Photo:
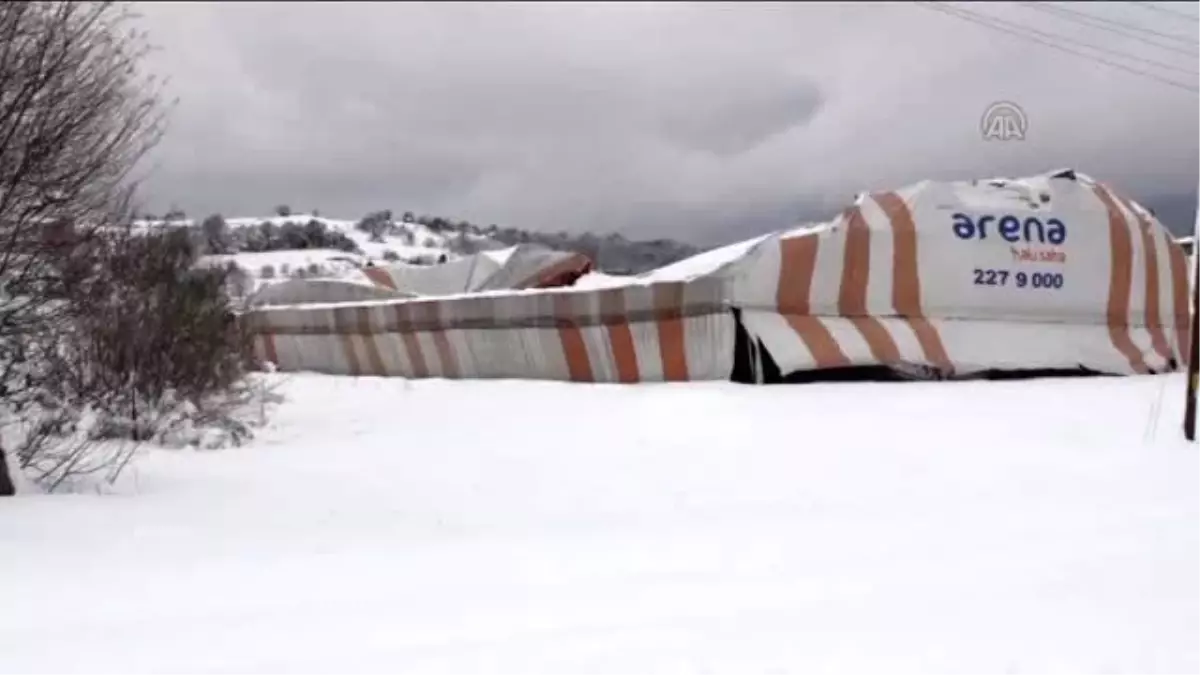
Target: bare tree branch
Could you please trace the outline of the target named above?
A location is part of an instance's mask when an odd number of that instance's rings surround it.
[[[90,379],[63,366],[68,338],[80,335],[79,291],[98,284],[95,254],[115,245],[113,226],[127,221],[133,185],[130,174],[161,136],[165,120],[158,81],[142,72],[139,65],[148,48],[145,36],[132,28],[130,7],[116,2],[33,1],[0,3],[0,405],[0,426],[11,423],[15,412],[48,402],[48,392],[71,386],[76,397],[103,404],[99,386],[115,387],[108,377]],[[44,462],[58,478],[90,467],[82,441],[73,449],[48,454],[25,447],[18,450],[23,466]],[[0,494],[12,492],[12,481],[0,446]],[[127,459],[120,455],[113,461],[123,464]]]

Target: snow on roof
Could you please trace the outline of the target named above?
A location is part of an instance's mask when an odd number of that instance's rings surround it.
[[[716,271],[725,265],[738,259],[747,253],[756,245],[773,235],[768,234],[737,242],[704,252],[643,274],[640,278],[650,281],[681,281],[708,274]]]
[[[509,260],[518,247],[516,246],[511,246],[503,249],[489,250],[480,252],[480,255],[484,256],[492,260],[502,267]]]
[[[591,272],[580,277],[571,288],[582,290],[592,290],[619,287],[634,284],[639,281],[639,277],[630,275],[613,275],[600,272]]]

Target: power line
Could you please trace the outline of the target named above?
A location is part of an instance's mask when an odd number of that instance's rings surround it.
[[[1183,18],[1198,22],[1200,22],[1200,16],[1190,14],[1182,12],[1178,12],[1146,2],[1139,2],[1127,0],[1127,3],[1138,7],[1178,18]]]
[[[1127,31],[1138,31],[1167,39],[1179,41],[1194,46],[1195,42],[1189,38],[1170,34],[1130,25],[1125,25],[1113,20],[1057,6],[1041,3],[1025,1],[1017,3],[1033,10],[1055,14],[1068,18],[1074,17],[1085,25],[1089,22],[1108,25],[1093,25],[1096,28],[1141,41],[1149,45],[1191,56],[1197,56],[1197,52],[1155,42]]]
[[[1010,29],[1023,30],[1060,42],[1074,44],[1084,48],[1092,49],[1106,55],[1120,57],[1144,63],[1149,65],[1194,75],[1200,75],[1200,72],[1163,62],[1109,49],[1061,35],[1046,32],[1017,23],[957,7],[953,10],[966,14],[989,20],[1002,25],[1007,25]],[[936,3],[946,8],[950,10],[946,3]]]
[[[923,2],[919,1],[914,4],[1015,36],[1067,53],[1082,57],[1136,75],[1152,79],[1164,84],[1196,93],[1200,93],[1200,89],[1188,85],[1148,71],[1135,68],[1090,54],[1068,48],[1054,42],[1037,38],[1020,31],[991,23],[977,15],[957,9],[940,5],[932,2]]]

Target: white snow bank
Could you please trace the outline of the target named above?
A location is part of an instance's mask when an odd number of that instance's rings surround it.
[[[0,502],[0,656],[0,670],[11,672],[723,672],[1196,672],[1200,667],[1200,510],[1197,448],[1178,439],[1182,376],[1064,381],[744,387],[720,383],[623,387],[511,381],[463,382],[304,376],[287,380],[288,401],[253,446],[222,452],[155,452],[110,496],[26,496]]]

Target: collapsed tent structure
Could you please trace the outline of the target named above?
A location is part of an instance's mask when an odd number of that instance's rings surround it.
[[[483,252],[434,266],[407,265],[402,263],[363,269],[378,286],[419,295],[444,295],[491,290],[512,289],[548,288],[569,285],[592,269],[592,262],[585,256],[576,253],[559,251],[532,244],[522,244],[505,249]]]
[[[252,306],[300,305],[315,303],[336,303],[366,300],[382,300],[417,296],[411,293],[405,293],[371,284],[357,283],[353,281],[341,279],[318,279],[291,279],[265,285],[251,296],[247,302]]]
[[[591,270],[592,264],[587,257],[575,253],[558,251],[537,245],[523,244],[505,249],[483,252],[435,265],[418,265],[399,263],[381,266],[368,266],[355,271],[356,278],[303,278],[265,285],[249,299],[250,306],[296,305],[451,295],[485,290],[547,288],[571,285],[577,279]]]
[[[1182,249],[1147,210],[1103,184],[1070,170],[1021,179],[920,183],[898,190],[864,195],[831,222],[785,231],[709,252],[607,288],[586,289],[500,290],[463,272],[463,293],[440,297],[258,307],[246,315],[260,356],[285,371],[305,370],[339,374],[463,378],[519,378],[628,383],[691,380],[777,381],[798,374],[875,366],[937,379],[991,371],[1070,370],[1129,375],[1174,370],[1184,362],[1189,318],[1187,261]],[[395,286],[419,287],[406,277],[391,277]]]

